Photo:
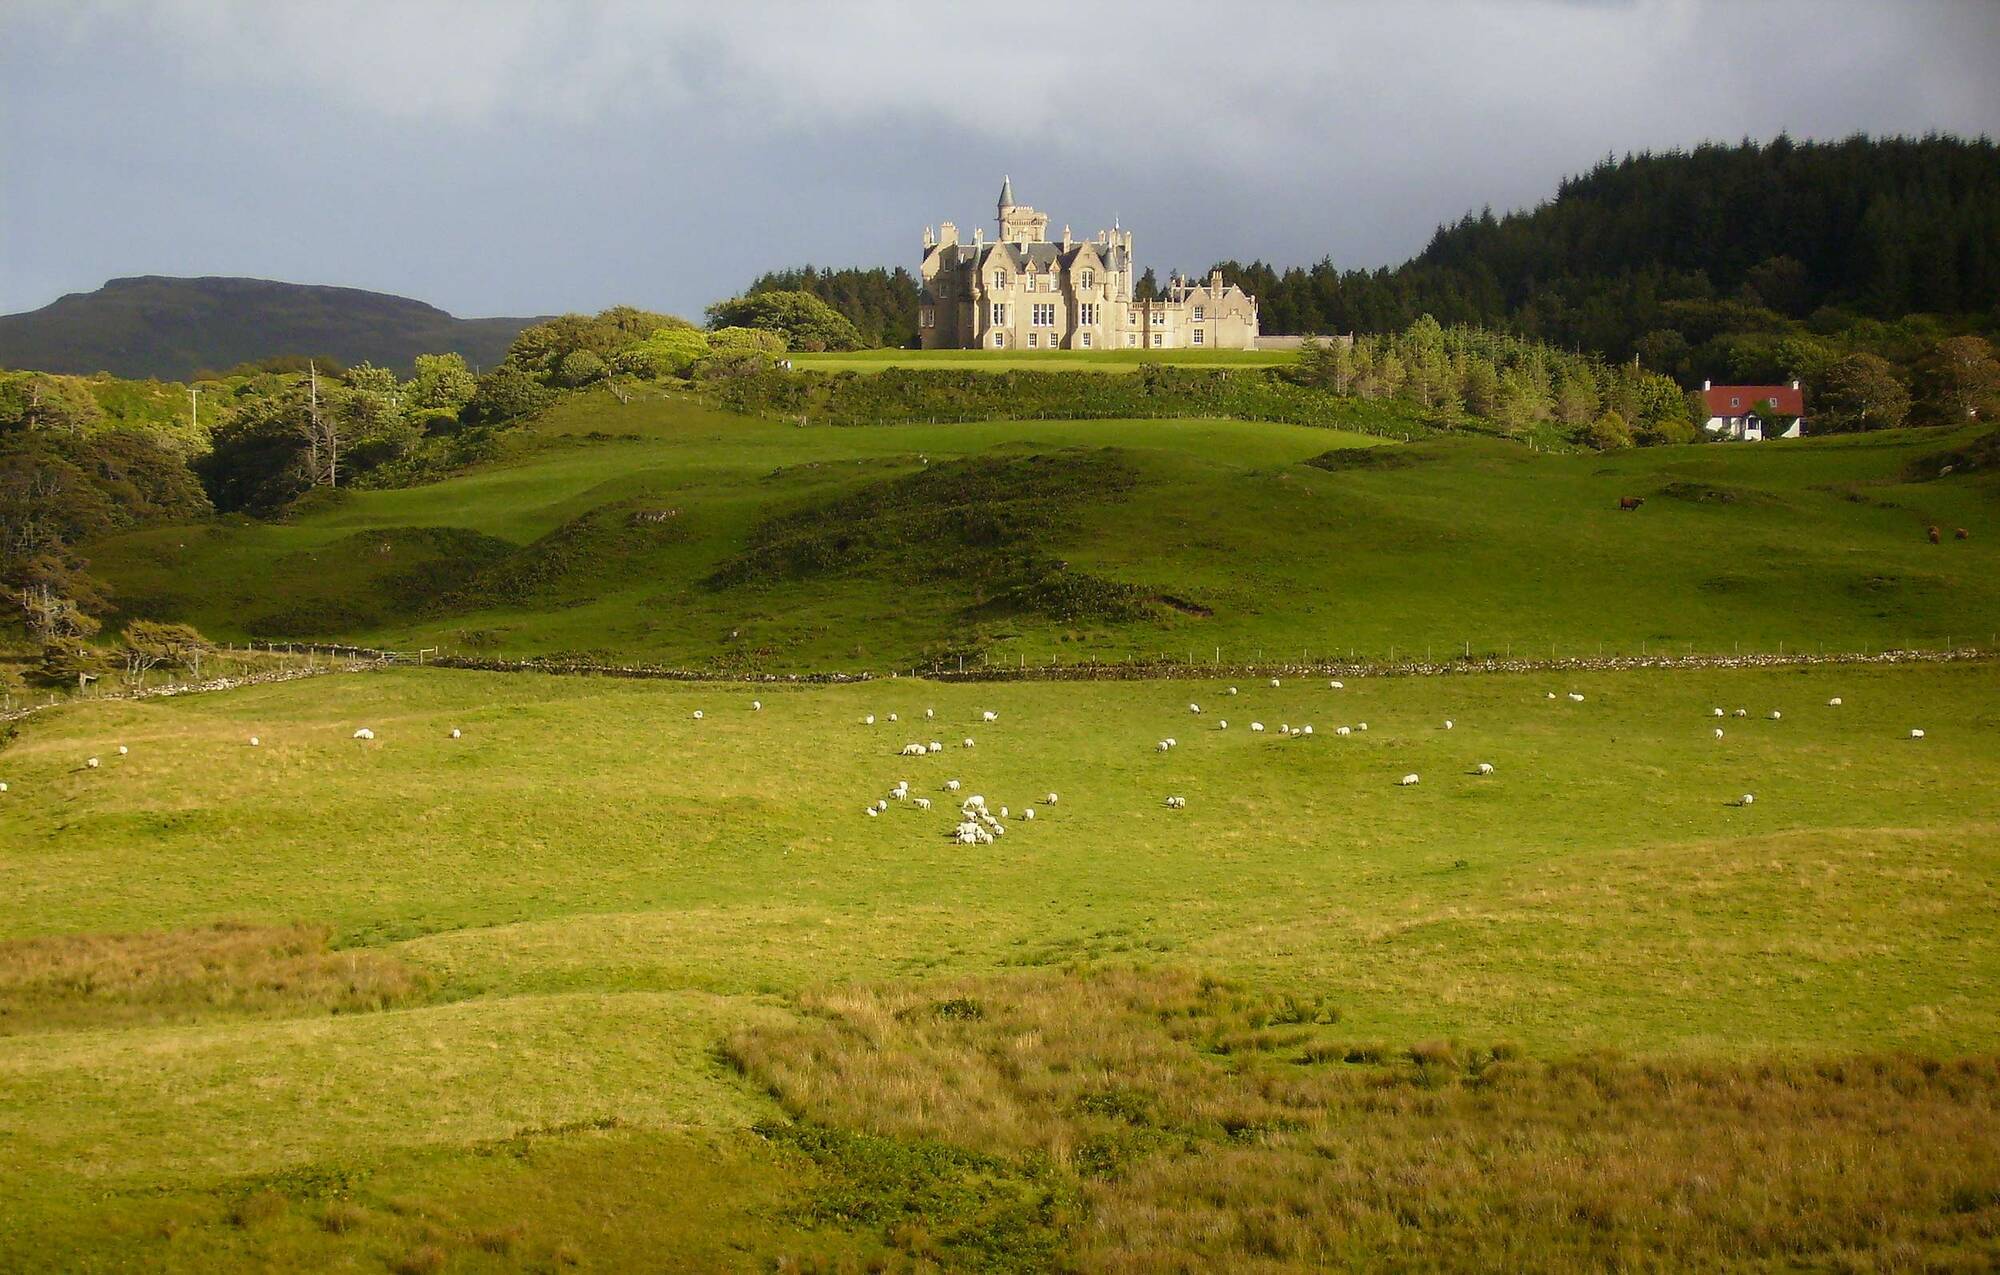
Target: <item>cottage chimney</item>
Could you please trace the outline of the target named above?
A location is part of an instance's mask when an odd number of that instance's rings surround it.
[[[1790,382],[1790,388],[1796,391],[1801,390],[1801,382],[1795,379]]]
[[[1705,392],[1713,388],[1710,380],[1705,379],[1702,387]]]

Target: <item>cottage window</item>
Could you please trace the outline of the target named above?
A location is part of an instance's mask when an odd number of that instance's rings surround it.
[[[1740,397],[1732,396],[1730,403],[1732,408],[1739,408],[1741,405],[1741,401]]]

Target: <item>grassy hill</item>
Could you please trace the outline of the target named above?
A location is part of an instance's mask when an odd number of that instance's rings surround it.
[[[623,405],[601,392],[571,398],[516,439],[513,458],[425,488],[348,494],[277,524],[241,521],[147,530],[94,545],[92,570],[111,581],[128,615],[188,619],[216,637],[315,638],[508,654],[580,652],[713,668],[886,670],[928,659],[1049,662],[1167,655],[1240,661],[1313,655],[1576,654],[1605,651],[1858,648],[1987,638],[2000,624],[1995,475],[1964,467],[1940,479],[1920,461],[1953,441],[1921,430],[1754,446],[1663,447],[1605,454],[1548,454],[1493,440],[1451,436],[1408,445],[1322,429],[1220,420],[1042,421],[827,429],[728,415],[658,393]],[[1636,513],[1618,510],[1623,496],[1647,499]]]
[[[366,361],[407,370],[418,353],[459,352],[474,366],[490,367],[502,358],[515,333],[534,320],[527,318],[460,319],[423,302],[363,290],[227,277],[180,278],[145,276],[111,280],[94,292],[67,295],[38,310],[0,316],[0,366],[82,375],[103,371],[130,378],[186,379],[199,369],[219,369],[278,355],[322,355],[350,364]]]

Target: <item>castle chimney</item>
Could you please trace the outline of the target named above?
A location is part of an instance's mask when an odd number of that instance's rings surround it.
[[[940,223],[939,228],[939,245],[945,247],[955,246],[959,242],[955,223],[947,220]]]
[[[1223,294],[1223,274],[1219,269],[1211,272],[1209,285],[1212,296],[1219,300]]]

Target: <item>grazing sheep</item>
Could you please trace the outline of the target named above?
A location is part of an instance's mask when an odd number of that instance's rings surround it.
[[[0,793],[5,793],[8,789],[8,785],[4,782],[0,782]]]
[[[1303,736],[1309,736],[1313,735],[1314,731],[1313,727],[1309,723],[1301,728],[1300,734]]]
[[[119,756],[124,756],[129,754],[129,749],[127,746],[120,744],[116,750]]]
[[[1199,705],[1191,702],[1188,706],[1189,710],[1192,714],[1199,715],[1202,711]]]
[[[875,716],[871,714],[864,717],[864,724],[870,726],[875,724]]]
[[[1719,718],[1724,717],[1725,713],[1723,709],[1718,707],[1712,709],[1712,716]]]
[[[934,719],[934,710],[930,708],[925,708],[925,716],[926,720]]]
[[[1476,773],[1480,775],[1490,775],[1495,771],[1492,763],[1482,762],[1476,766]]]
[[[1969,540],[1969,530],[1964,527],[1959,527],[1955,529],[1954,538],[1961,541]]]
[[[1164,740],[1156,742],[1156,751],[1162,753],[1168,752],[1170,745]]]
[[[1445,719],[1443,723],[1443,729],[1448,731],[1453,729],[1455,722],[1451,719]]]
[[[1842,705],[1843,701],[1841,697],[1836,696],[1831,698],[1827,702],[1828,706],[1837,707]]]
[[[751,707],[753,711],[761,711],[762,705],[760,700],[753,700]]]
[[[1228,723],[1226,719],[1218,719],[1218,729],[1225,730],[1228,728]]]
[[[879,817],[879,811],[872,805],[866,808],[865,813],[867,816],[872,818]]]
[[[1185,798],[1180,796],[1170,796],[1166,798],[1165,803],[1168,808],[1179,809],[1185,807]]]
[[[1291,733],[1291,728],[1288,723],[1281,723],[1280,730],[1281,734],[1289,736]]]
[[[1773,710],[1770,714],[1770,720],[1776,721],[1782,719],[1782,713],[1777,710]]]
[[[1404,775],[1399,782],[1400,786],[1411,786],[1420,783],[1420,778],[1418,774],[1412,773]]]
[[[1005,819],[1011,817],[1009,807],[1002,805],[999,809],[999,818]]]
[[[971,737],[967,737],[962,740],[962,748],[969,749],[975,747],[975,742]]]
[[[1912,740],[1925,738],[1925,731],[1922,729],[1912,729],[1909,736]]]
[[[1165,741],[1169,748],[1177,747],[1177,739],[1169,736]]]
[[[1720,728],[1715,728],[1713,732],[1714,738],[1721,739],[1724,737],[1724,731]]]
[[[1546,699],[1553,700],[1557,698],[1556,693],[1552,692],[1546,692]]]
[[[963,805],[967,807],[984,808],[986,804],[985,799],[982,794],[971,794],[965,800]]]
[[[961,782],[956,779],[950,779],[943,785],[946,791],[957,792],[961,787]]]
[[[1269,683],[1272,689],[1280,688],[1280,679],[1276,678],[1272,678]]]
[[[1746,793],[1740,798],[1739,805],[1747,807],[1753,804],[1755,799],[1753,794]]]
[[[703,719],[703,712],[700,710],[695,710],[692,715],[694,720],[698,721]]]
[[[933,753],[940,753],[943,749],[943,744],[939,741],[930,741],[928,745],[928,752]]]
[[[1036,816],[1036,811],[1032,808],[1026,808],[1022,813],[1022,818],[1027,821],[1032,821]]]
[[[1747,709],[1740,707],[1733,712],[1732,716],[1739,718],[1747,718]]]
[[[1238,694],[1238,690],[1234,685],[1227,688],[1227,694],[1233,696]]]
[[[449,738],[455,740],[462,738],[462,731],[458,728],[453,728],[449,733]]]
[[[1581,693],[1569,692],[1568,699],[1572,702],[1580,703],[1584,701],[1585,697]]]
[[[1336,736],[1347,736],[1351,734],[1351,728],[1345,725],[1336,727],[1335,732]]]
[[[94,756],[87,759],[85,764],[87,768],[94,769],[99,768],[100,764],[100,759]]]
[[[248,740],[248,746],[253,747],[259,747],[261,743],[260,737],[252,736]]]
[[[1057,793],[1052,791],[1047,794],[1044,800],[1045,804],[1050,805],[1057,804],[1059,799]]]
[[[997,721],[997,712],[989,710],[982,713],[982,721],[986,723],[992,723]]]
[[[375,737],[374,732],[368,728],[361,728],[354,732],[353,738],[359,740],[373,740]]]
[[[1339,680],[1331,680],[1329,684],[1330,688],[1337,690],[1344,689],[1344,683]]]
[[[876,803],[876,809],[879,811],[886,811],[888,807],[887,799],[879,799]]]
[[[1249,728],[1252,733],[1263,733],[1265,729],[1264,725],[1260,722],[1252,721]]]
[[[912,742],[902,748],[899,755],[906,756],[925,756],[929,750],[923,744]]]
[[[890,713],[887,717],[888,722],[895,723],[899,720],[897,713]]]
[[[927,811],[931,809],[932,803],[930,799],[921,797],[914,800],[914,804],[920,811]]]
[[[1369,728],[1368,724],[1364,721],[1356,724],[1355,728],[1357,731],[1366,732]]]

